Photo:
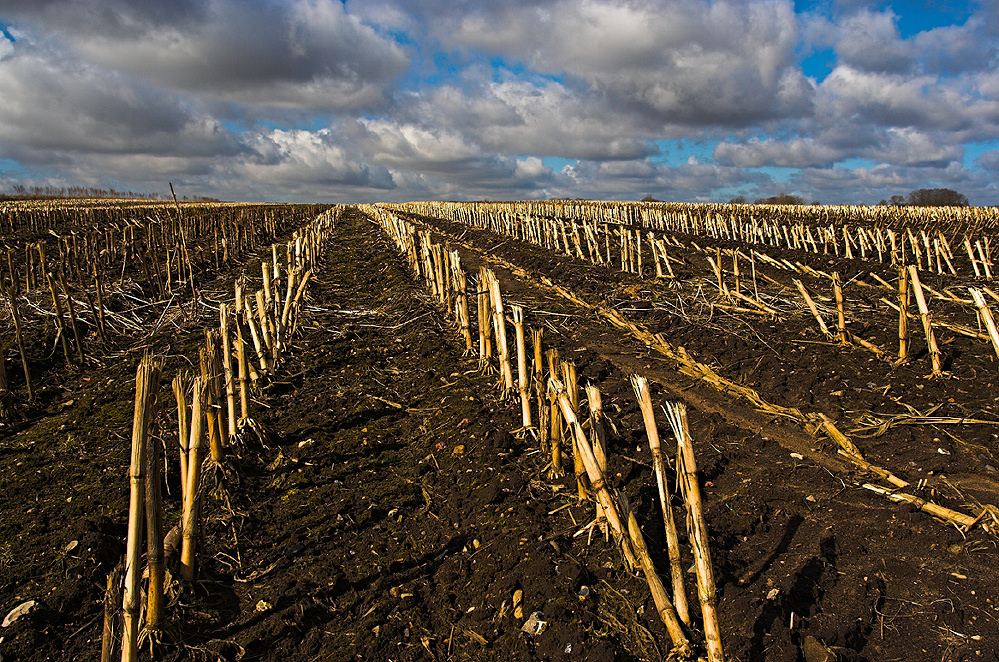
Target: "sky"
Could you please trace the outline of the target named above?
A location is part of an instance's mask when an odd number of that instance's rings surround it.
[[[996,1],[920,0],[905,2],[750,0],[502,0],[0,0],[0,192],[15,186],[84,186],[167,194],[170,181],[181,195],[248,201],[339,202],[569,198],[725,202],[740,195],[750,200],[786,192],[825,204],[870,204],[920,188],[951,188],[978,205],[999,205],[999,11]]]

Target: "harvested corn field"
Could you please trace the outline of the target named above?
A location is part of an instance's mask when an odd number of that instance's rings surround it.
[[[795,218],[766,206],[576,203],[434,204],[331,207],[153,205],[137,214],[121,207],[5,208],[10,229],[2,314],[5,377],[0,453],[3,470],[0,656],[16,660],[121,658],[226,660],[669,659],[791,660],[994,659],[999,627],[996,605],[997,435],[993,265],[995,218],[981,209],[927,215],[826,207]]]

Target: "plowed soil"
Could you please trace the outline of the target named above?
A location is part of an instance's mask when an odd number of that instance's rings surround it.
[[[587,527],[595,515],[592,502],[577,502],[575,479],[550,480],[535,438],[520,430],[520,402],[499,399],[495,375],[482,375],[450,323],[375,224],[351,209],[342,220],[318,268],[294,348],[254,404],[252,415],[269,434],[265,444],[232,457],[228,478],[206,490],[206,530],[197,582],[174,586],[169,614],[172,641],[154,647],[155,659],[290,660],[657,660],[669,657],[670,644],[643,579],[626,571],[614,544]],[[664,533],[643,423],[628,377],[636,372],[649,378],[654,404],[687,403],[710,533],[725,654],[732,660],[996,660],[999,647],[995,537],[976,526],[968,533],[859,487],[872,480],[836,458],[832,442],[682,376],[677,367],[601,319],[487,257],[497,256],[609,306],[631,295],[630,313],[733,379],[739,376],[770,400],[854,422],[863,411],[890,414],[942,404],[936,414],[994,419],[995,366],[987,351],[950,354],[951,380],[927,380],[925,363],[892,370],[858,350],[819,341],[807,318],[755,322],[751,330],[696,324],[641,306],[649,281],[552,254],[519,242],[437,221],[431,227],[454,243],[469,274],[485,263],[496,271],[507,303],[522,303],[529,312],[528,326],[545,328],[544,343],[575,363],[581,382],[599,386],[610,423],[609,473],[614,486],[630,498],[657,564],[668,583]],[[167,381],[193,357],[201,331],[193,324],[183,332],[153,337],[95,367],[54,372],[38,401],[0,429],[0,613],[35,599],[36,609],[0,631],[2,660],[99,660],[105,580],[124,551],[134,367],[146,347],[166,357],[160,431],[168,452],[169,524],[177,518],[176,413],[168,406]],[[894,426],[879,437],[855,439],[867,456],[911,482],[922,497],[973,514],[976,503],[999,503],[994,425]],[[547,625],[536,635],[521,629],[532,615]],[[16,388],[15,354],[10,353],[7,371]],[[671,440],[664,416],[659,431]]]

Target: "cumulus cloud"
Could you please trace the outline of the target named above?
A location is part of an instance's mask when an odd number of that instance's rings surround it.
[[[928,130],[965,131],[978,127],[988,132],[985,126],[994,120],[997,112],[996,99],[989,99],[974,91],[972,80],[947,81],[934,76],[918,75],[907,76],[862,71],[846,66],[837,66],[819,87],[823,113],[831,120],[842,121],[852,119],[885,127],[909,127]]]
[[[253,136],[249,143],[255,155],[232,166],[232,171],[255,181],[267,182],[270,186],[293,192],[313,190],[318,186],[376,189],[381,190],[394,188],[395,184],[387,168],[367,165],[358,161],[341,146],[340,141],[332,130],[325,129],[315,132],[300,130],[275,130]]]
[[[531,153],[568,158],[597,159],[628,159],[648,156],[653,150],[648,141],[654,134],[637,119],[626,114],[616,114],[613,106],[599,100],[581,98],[564,85],[550,81],[540,85],[527,81],[511,80],[483,84],[466,93],[454,87],[443,88],[429,94],[414,105],[410,114],[414,121],[459,128],[485,148],[507,154]]]
[[[714,150],[714,158],[721,163],[741,167],[779,166],[784,167],[806,167],[828,165],[841,158],[841,152],[812,138],[797,138],[787,141],[754,138],[745,143],[720,142]]]
[[[948,141],[941,141],[928,134],[909,128],[892,128],[887,131],[884,143],[868,151],[869,156],[877,160],[908,166],[931,166],[942,167],[961,158],[965,152],[963,146],[954,144]]]
[[[800,31],[792,3],[787,0],[705,1],[680,3],[661,0],[516,1],[500,3],[453,3],[442,0],[375,1],[349,5],[375,20],[387,20],[394,26],[422,26],[429,38],[437,40],[449,49],[460,47],[472,53],[494,54],[530,67],[534,71],[558,77],[581,98],[606,101],[621,114],[640,114],[652,127],[666,124],[744,126],[762,120],[809,113],[813,90],[797,65],[795,51]],[[385,7],[405,7],[410,18],[407,22]]]
[[[13,42],[2,35],[0,35],[0,60],[2,60],[6,57],[10,55],[14,52],[14,47]]]
[[[908,73],[931,75],[945,74],[956,75],[995,69],[999,47],[999,16],[988,3],[970,3],[976,5],[964,23],[932,27],[902,39],[898,26],[900,18],[891,7],[885,8],[883,3],[835,3],[831,13],[823,12],[821,3],[803,16],[803,40],[809,50],[833,48],[840,64],[862,71],[881,73]],[[905,5],[895,5],[904,11]]]
[[[835,49],[841,63],[845,65],[862,71],[886,73],[900,73],[910,70],[914,63],[914,44],[901,40],[897,26],[897,16],[890,10],[879,12],[864,9],[841,22],[838,26]]]
[[[977,162],[982,168],[993,171],[999,171],[999,150],[989,150],[980,155]]]
[[[147,79],[158,84],[239,103],[285,107],[334,110],[370,107],[384,102],[386,88],[410,65],[408,57],[399,45],[348,14],[337,0],[295,0],[288,2],[204,0],[171,10],[167,3],[102,0],[96,3],[48,2],[35,9],[29,2],[13,15],[26,15],[28,24],[55,29],[70,50],[87,61]]]
[[[239,151],[238,141],[215,119],[200,110],[197,103],[99,67],[74,61],[44,48],[18,42],[13,52],[0,61],[0,88],[5,92],[0,98],[0,140],[27,148],[115,153],[178,154],[189,156],[226,155]]]
[[[921,68],[925,73],[959,75],[977,71],[994,71],[999,63],[999,14],[993,10],[973,15],[964,24],[939,27],[919,33],[912,38],[913,52],[918,53]]]
[[[443,0],[96,0],[7,0],[0,10],[0,120],[0,154],[28,177],[100,185],[109,179],[158,191],[166,177],[195,194],[235,198],[357,201],[444,198],[591,197],[726,200],[739,192],[752,199],[786,191],[829,202],[871,201],[933,184],[963,191],[974,201],[999,201],[997,185],[999,126],[999,17],[987,3],[975,4],[962,20],[903,36],[906,5],[853,0],[821,0],[798,12],[792,0],[509,0],[501,3]],[[672,138],[715,146],[712,155],[667,166],[659,147]],[[832,56],[828,74],[806,78],[801,58],[819,50]],[[963,167],[964,144],[972,141],[994,148]],[[557,171],[546,165],[548,156],[570,161]],[[862,159],[863,167],[842,168],[849,159]],[[779,181],[769,174],[774,166],[786,170]]]

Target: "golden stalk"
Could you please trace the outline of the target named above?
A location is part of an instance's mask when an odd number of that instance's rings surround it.
[[[678,443],[677,463],[679,481],[687,507],[687,516],[688,535],[694,551],[698,592],[702,613],[704,630],[709,662],[724,662],[721,638],[717,617],[717,599],[710,554],[707,527],[704,517],[700,489],[697,482],[696,463],[690,437],[685,405],[670,403],[665,409]]]
[[[840,276],[838,272],[834,272],[832,276],[832,282],[837,309],[837,323],[838,337],[841,344],[847,344],[848,338],[845,322],[844,299],[842,289]]]
[[[172,385],[178,411],[179,466],[181,487],[182,503],[186,501],[187,496],[186,491],[187,459],[189,436],[190,414],[190,408],[186,400],[186,394],[190,387],[190,380],[187,372],[179,372],[173,379]]]
[[[229,309],[225,303],[220,303],[220,333],[223,348],[221,357],[223,369],[227,407],[227,429],[229,437],[235,436],[237,430],[236,421],[235,386],[232,365],[232,338],[229,326],[230,320]],[[269,273],[266,269],[263,273]]]
[[[735,292],[739,292],[741,283],[740,279],[739,258],[739,254],[738,250],[733,250],[733,268],[734,288]]]
[[[490,291],[488,285],[487,268],[481,267],[479,272],[477,297],[478,313],[479,349],[479,371],[487,372],[490,368],[489,363],[492,357],[491,326],[491,316],[489,304]]]
[[[674,605],[670,602],[667,592],[654,566],[636,518],[630,507],[625,496],[621,493],[619,500],[622,510],[622,515],[627,518],[628,534],[630,542],[639,565],[642,569],[661,620],[667,628],[679,659],[688,659],[691,653],[689,641],[686,636]]]
[[[188,470],[185,477],[187,498],[185,502],[182,518],[183,532],[180,562],[180,577],[188,582],[194,579],[195,549],[199,526],[201,459],[201,451],[204,427],[203,401],[205,386],[200,375],[193,380],[192,413],[190,429],[190,440],[188,444]]]
[[[277,356],[276,344],[272,334],[273,325],[268,314],[263,291],[259,289],[255,295],[256,310],[258,321],[266,348],[276,360]]]
[[[530,404],[529,387],[524,326],[524,318],[523,307],[514,304],[511,309],[516,336],[518,379],[518,388],[520,396],[522,412],[522,424],[524,428],[532,428],[532,421]]]
[[[990,309],[986,303],[981,292],[974,288],[968,288],[971,295],[985,325],[990,339],[997,357],[999,357],[999,335]]]
[[[160,364],[146,354],[140,362],[136,374],[136,388],[133,423],[130,470],[130,499],[126,547],[125,576],[123,595],[123,613],[122,662],[133,662],[137,659],[138,645],[140,598],[139,587],[142,573],[141,562],[141,548],[145,508],[145,484],[144,473],[146,465],[147,440],[160,376]]]
[[[881,495],[895,502],[911,504],[933,516],[949,522],[966,531],[976,524],[979,519],[942,506],[913,495],[884,488],[873,484],[865,483],[862,487]]]
[[[218,360],[217,339],[217,333],[211,329],[205,329],[206,342],[205,347],[200,350],[200,360],[201,375],[206,388],[207,401],[205,411],[207,421],[210,453],[211,461],[217,465],[221,464],[224,458],[224,449],[227,444],[226,432],[220,416],[221,408],[221,367]]]
[[[590,428],[593,441],[592,448],[599,467],[602,472],[606,472],[606,462],[607,444],[606,431],[603,424],[602,400],[600,390],[592,385],[587,385],[585,390],[588,402]]]
[[[543,376],[543,329],[532,329],[532,342],[534,355],[533,374],[533,385],[538,411],[538,419],[539,447],[542,452],[547,452],[550,439],[549,417],[550,413],[547,404]]]
[[[663,278],[663,273],[658,254],[657,245],[653,234],[650,232],[648,236],[652,254],[653,261],[655,265],[657,278]]]
[[[837,428],[832,420],[825,413],[819,413],[817,416],[821,426],[826,432],[830,438],[834,440],[841,448],[844,452],[851,456],[859,458],[863,458],[862,454],[852,441],[847,437]]]
[[[603,418],[601,394],[598,388],[592,385],[587,385],[585,389],[588,405],[591,442],[591,447],[601,473],[606,474],[607,467],[606,462],[607,443],[606,436],[606,431],[603,425]],[[603,508],[598,499],[596,506],[596,518],[606,536],[607,532],[606,523],[606,516],[603,512]]]
[[[899,314],[898,334],[899,344],[898,361],[901,362],[905,361],[908,355],[908,342],[909,338],[907,309],[909,298],[909,280],[908,271],[903,265],[898,268],[899,274],[899,284],[898,288],[899,298],[898,304]]]
[[[48,286],[53,300],[56,317],[57,331],[67,363],[71,363],[70,353],[66,336],[63,315],[63,310],[57,294],[53,278],[50,272],[45,273]]]
[[[288,317],[290,313],[294,291],[299,272],[289,266],[287,272],[287,289],[280,317],[277,319],[276,344],[279,350],[283,350],[287,331]],[[290,255],[289,257],[289,264],[290,266]]]
[[[244,315],[242,297],[242,287],[237,282],[236,289],[235,307],[236,337],[236,345],[239,383],[240,391],[240,420],[247,419],[249,410],[249,361],[247,355],[247,344],[245,336],[244,325],[242,319]]]
[[[612,532],[629,566],[639,565],[646,576],[661,618],[669,633],[675,647],[682,656],[689,656],[689,642],[673,606],[662,587],[636,523],[634,527],[637,537],[632,536],[631,515],[623,517],[618,511],[619,506],[606,482],[605,475],[600,470],[592,450],[575,416],[572,406],[562,384],[556,379],[550,379],[550,389],[554,394],[569,428],[576,441],[590,482],[605,513]],[[658,591],[653,587],[659,583]]]
[[[123,565],[118,563],[108,577],[103,606],[104,610],[101,662],[112,662],[116,640],[116,622],[119,611],[118,607],[122,602],[122,591]]]
[[[467,293],[467,278],[465,272],[459,266],[456,270],[456,313],[463,338],[466,345],[466,355],[470,355],[473,350],[473,340],[471,335]]]
[[[271,270],[270,265],[265,259],[261,264],[262,277],[265,302],[271,310],[273,307],[273,298],[271,284]]]
[[[548,395],[550,430],[549,439],[551,447],[551,467],[548,475],[551,480],[563,476],[561,443],[562,433],[562,427],[556,395],[552,390],[549,382]],[[559,373],[557,368],[559,362],[557,349],[553,348],[546,351],[548,366],[549,380],[558,378]]]
[[[631,382],[642,412],[653,460],[653,464],[667,539],[667,546],[670,563],[673,592],[673,601],[680,619],[686,625],[690,624],[689,610],[684,583],[684,570],[681,565],[679,538],[671,504],[671,495],[667,490],[665,474],[666,469],[652,403],[646,378],[638,375],[631,375]]]
[[[568,361],[561,361],[562,382],[566,389],[569,400],[574,412],[578,418],[579,405],[579,397],[578,381],[574,362]],[[576,442],[573,438],[573,449],[574,471],[577,483],[577,494],[580,501],[590,498],[587,482],[586,472],[579,450],[576,446]]]
[[[81,364],[85,361],[85,357],[82,345],[82,339],[73,302],[71,297],[69,288],[64,271],[60,268],[59,275],[60,285],[66,299],[67,307],[74,336],[74,342]]]
[[[919,278],[917,269],[915,265],[909,265],[908,268],[912,289],[915,296],[926,338],[932,366],[932,377],[938,377],[942,376],[940,354],[932,327],[932,317],[926,304]]]
[[[312,274],[311,269],[307,269],[298,285],[293,298],[291,307],[293,320],[292,325],[292,335],[297,327],[298,313],[300,306],[300,302],[303,296]]]
[[[257,322],[251,309],[249,299],[244,298],[244,319],[250,331],[257,358],[261,369],[265,373],[269,372],[270,368],[270,362],[264,351]]]
[[[827,326],[820,315],[814,302],[800,280],[794,279],[793,281],[796,286],[803,297],[809,309],[818,323],[823,333],[826,337],[832,337]]]
[[[489,283],[491,299],[493,310],[493,319],[497,341],[498,357],[504,397],[508,396],[514,389],[512,370],[509,357],[506,328],[506,322],[504,314],[499,282],[493,273],[489,271]]]
[[[160,630],[165,604],[164,600],[165,568],[163,537],[163,512],[160,461],[160,444],[153,440],[157,431],[157,418],[158,400],[155,388],[151,396],[148,415],[149,419],[147,439],[151,440],[147,443],[145,487],[145,507],[147,538],[147,558],[148,580],[145,630],[156,633]]]

